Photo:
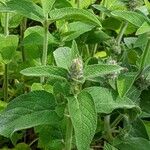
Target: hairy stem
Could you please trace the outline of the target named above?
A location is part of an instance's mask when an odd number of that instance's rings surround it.
[[[43,47],[42,63],[42,66],[46,66],[47,62],[47,58],[48,44],[48,26],[49,28],[48,19],[48,14],[43,24],[44,30],[44,34]],[[44,83],[45,82],[45,78],[43,77],[41,77],[41,83]]]
[[[8,98],[8,64],[5,64],[4,80],[4,86],[3,84],[4,90],[4,101],[7,102]],[[9,35],[9,15],[7,12],[5,15],[5,22],[4,31],[4,35],[7,36]]]
[[[70,117],[67,118],[66,132],[65,145],[65,150],[71,150],[72,146],[72,139],[73,127]],[[67,109],[67,111],[68,111],[68,110]],[[68,113],[68,115],[69,115],[69,114]]]
[[[24,63],[26,60],[25,51],[24,50],[24,46],[22,45],[24,37],[24,33],[26,29],[27,20],[28,19],[24,18],[23,19],[20,26],[20,42],[21,46],[20,46],[22,54],[22,59]]]
[[[118,125],[119,122],[123,119],[123,115],[121,113],[114,121],[113,123],[112,121],[111,128],[113,128],[117,125]]]
[[[128,22],[123,22],[125,23],[122,23],[120,31],[116,39],[118,45],[120,45],[121,41],[126,30],[128,26]]]
[[[80,0],[77,0],[77,8],[80,8]]]

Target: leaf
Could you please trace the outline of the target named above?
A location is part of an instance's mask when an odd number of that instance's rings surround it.
[[[45,17],[48,13],[49,13],[52,8],[54,3],[55,3],[56,0],[41,0],[43,11]]]
[[[107,65],[99,64],[95,64],[93,65],[89,65],[84,68],[84,75],[86,79],[91,78],[92,78],[108,74],[116,72],[118,72],[123,69],[119,66],[115,65]]]
[[[50,13],[51,20],[55,20],[56,21],[62,19],[68,20],[72,20],[72,19],[74,20],[81,21],[83,22],[92,24],[96,26],[100,26],[101,28],[101,24],[100,22],[94,14],[88,11],[87,10],[74,8],[68,7],[69,8],[64,8],[52,10]]]
[[[134,82],[136,77],[137,77],[137,73],[133,73],[131,72],[129,73],[123,74],[118,77],[117,82],[117,86],[118,92],[120,96],[120,97],[124,97],[131,88]]]
[[[150,32],[150,24],[146,22],[144,22],[141,27],[137,30],[136,35],[138,35]]]
[[[68,104],[69,112],[74,129],[75,133],[75,136],[77,148],[79,150],[88,150],[93,137],[94,136],[97,125],[97,117],[95,109],[95,106],[92,97],[86,92],[82,92],[76,97],[69,97],[68,100]]]
[[[135,138],[133,137],[129,138],[129,137],[125,139],[121,144],[116,146],[119,150],[149,150],[150,148],[150,141],[147,140],[143,138],[137,138],[139,137]]]
[[[14,35],[4,36],[5,35],[0,35],[0,42],[1,40],[0,49],[0,57],[3,63],[8,64],[13,58],[15,54],[18,44],[19,39],[18,36]]]
[[[129,22],[137,27],[141,27],[144,21],[145,22],[149,22],[148,18],[145,16],[143,15],[145,14],[140,14],[136,12],[131,11],[127,11],[115,10],[114,12],[113,10],[111,14],[116,17],[118,17]]]
[[[105,143],[104,148],[104,150],[118,150],[118,149],[108,143]]]
[[[112,112],[113,110],[118,109],[131,109],[137,112],[138,113],[140,113],[140,108],[132,101],[128,98],[127,97],[122,99],[118,97],[117,93],[114,92],[106,88],[100,87],[96,87],[97,86],[93,87],[87,88],[84,90],[91,94],[92,97],[95,103],[96,109],[98,113],[103,113],[108,114]]]
[[[16,98],[8,104],[8,106],[0,115],[0,134],[6,137],[11,137],[14,132],[24,129],[29,128],[40,125],[49,124],[56,124],[60,119],[55,111],[56,107],[56,103],[53,95],[47,92],[43,91],[34,91],[36,92],[31,92],[27,94],[24,94]]]
[[[92,4],[96,2],[96,0],[81,0],[80,3],[80,8],[86,8],[90,6]]]
[[[69,24],[68,25],[68,30],[65,34],[64,32],[63,39],[63,41],[68,41],[73,40],[83,34],[93,29],[95,27],[92,25],[90,25],[86,23],[83,23],[79,21],[75,22],[73,22]]]
[[[56,49],[53,53],[57,66],[60,67],[64,68],[68,70],[71,65],[72,61],[72,56],[71,49],[68,47],[61,47],[57,49]]]
[[[40,77],[44,76],[42,77],[49,77],[61,79],[66,79],[67,77],[67,71],[65,69],[57,67],[51,66],[41,66],[37,67],[33,67],[27,68],[21,71],[20,73],[26,76],[31,76]]]
[[[30,27],[26,29],[25,33],[24,33],[25,35],[23,43],[25,45],[43,45],[44,33],[44,28],[40,26],[33,26],[35,27]],[[57,43],[56,39],[52,36],[52,33],[51,35],[49,31],[48,33],[48,43],[51,44],[55,44]]]
[[[20,14],[28,18],[32,19],[36,21],[43,22],[44,18],[42,8],[41,8],[30,0],[11,0],[6,3],[8,8],[11,10],[15,11]]]

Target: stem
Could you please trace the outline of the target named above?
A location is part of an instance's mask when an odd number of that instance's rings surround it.
[[[103,7],[107,7],[107,0],[102,0],[101,4]],[[102,21],[103,20],[105,19],[105,13],[102,12],[100,16]]]
[[[24,46],[22,45],[24,37],[24,33],[26,29],[27,19],[25,18],[24,17],[20,26],[20,40],[22,55],[22,59],[24,63],[26,60],[25,51],[24,50]]]
[[[142,59],[140,66],[140,70],[143,70],[144,68],[147,55],[150,48],[150,38],[148,38],[148,41],[145,49],[143,54]]]
[[[80,0],[77,0],[77,8],[80,8]]]
[[[8,64],[5,64],[5,68],[4,79],[4,101],[7,102],[8,96]]]
[[[123,22],[119,33],[116,39],[118,45],[120,45],[122,38],[127,28],[128,24],[128,22],[124,22],[124,24]]]
[[[112,141],[113,137],[111,132],[110,121],[110,115],[108,115],[104,117],[104,125],[106,136],[106,138],[109,140],[107,141]]]
[[[4,31],[4,35],[7,36],[9,35],[9,14],[7,13],[5,13],[5,20]]]
[[[123,115],[121,113],[114,121],[111,125],[111,128],[113,128],[117,125],[118,125],[119,122],[123,119]]]
[[[48,19],[48,14],[43,24],[44,30],[44,34],[43,47],[42,63],[42,66],[46,66],[47,62],[47,58],[48,44],[48,26],[49,28]],[[41,83],[44,83],[45,81],[45,77],[41,77]]]
[[[3,82],[4,86],[3,84],[4,90],[4,101],[7,102],[8,98],[8,64],[5,64],[4,80],[4,84]],[[5,22],[4,31],[4,35],[7,36],[9,35],[9,14],[7,13],[5,13]]]
[[[70,117],[67,118],[66,132],[65,145],[65,150],[71,150],[72,146],[72,139],[73,127]],[[69,114],[68,113],[68,115],[69,115]]]

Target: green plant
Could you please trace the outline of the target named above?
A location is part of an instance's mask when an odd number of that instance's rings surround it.
[[[0,92],[0,148],[27,149],[66,150],[78,149],[76,150],[105,149],[124,150],[128,149],[137,150],[149,150],[150,146],[149,131],[149,117],[150,63],[149,59],[150,57],[150,21],[149,17],[150,3],[146,0],[134,1],[124,0],[104,0],[100,1],[92,0],[60,0],[0,0],[0,17],[1,21],[0,28],[0,67],[2,68],[0,72],[0,84],[4,84],[3,88]]]

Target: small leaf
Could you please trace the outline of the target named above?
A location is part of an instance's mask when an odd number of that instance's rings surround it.
[[[6,137],[11,137],[13,133],[19,130],[20,130],[33,127],[35,126],[47,124],[56,124],[60,119],[55,111],[56,105],[56,103],[53,95],[47,92],[43,91],[34,91],[36,92],[31,92],[27,94],[24,94],[16,98],[8,104],[8,106],[0,115],[0,134]]]
[[[118,94],[119,92],[120,97],[124,97],[130,89],[132,86],[134,82],[136,77],[137,77],[137,73],[130,73],[132,72],[124,74],[123,74],[118,77],[117,84]]]
[[[41,0],[42,5],[43,9],[44,15],[45,16],[49,13],[52,8],[54,3],[55,3],[56,0]]]
[[[64,68],[68,70],[71,65],[72,61],[72,53],[70,48],[68,47],[61,47],[57,49],[53,52],[56,63],[58,67],[60,67]]]
[[[105,65],[101,64],[103,65],[99,64],[94,64],[96,65],[89,65],[85,67],[84,71],[84,75],[86,79],[90,78],[94,78],[95,77],[104,75],[116,72],[118,72],[123,69],[119,66],[115,65]]]
[[[104,150],[118,150],[118,149],[108,143],[105,143],[104,148]]]
[[[116,17],[118,17],[129,22],[137,27],[141,27],[144,21],[145,23],[145,21],[148,22],[149,22],[148,18],[146,16],[145,17],[143,13],[143,15],[139,13],[131,11],[126,11],[116,10],[111,13],[111,14]]]
[[[40,66],[38,67],[33,67],[27,68],[21,71],[21,75],[22,74],[26,76],[29,76],[42,77],[42,76],[47,77],[51,77],[61,79],[66,79],[67,77],[67,71],[65,69],[57,67],[51,66]]]
[[[15,52],[17,48],[19,39],[18,36],[14,35],[4,36],[5,35],[0,35],[0,39],[1,43],[0,48],[0,56],[3,63],[8,64],[13,58],[15,54]]]
[[[137,30],[136,35],[138,35],[150,32],[150,24],[146,22],[144,22],[141,27]]]
[[[88,11],[87,10],[74,8],[69,7],[67,8],[63,8],[54,10],[53,9],[50,13],[51,20],[55,20],[56,21],[62,19],[69,20],[73,19],[75,20],[84,22],[92,24],[96,26],[100,26],[101,28],[101,24],[100,22],[94,14]]]
[[[92,97],[86,92],[82,92],[76,97],[78,98],[73,97],[69,97],[68,99],[68,103],[69,113],[71,118],[75,133],[75,136],[77,148],[79,150],[88,150],[90,146],[90,144],[95,133],[95,132],[97,125],[97,117],[95,109],[95,106]]]

